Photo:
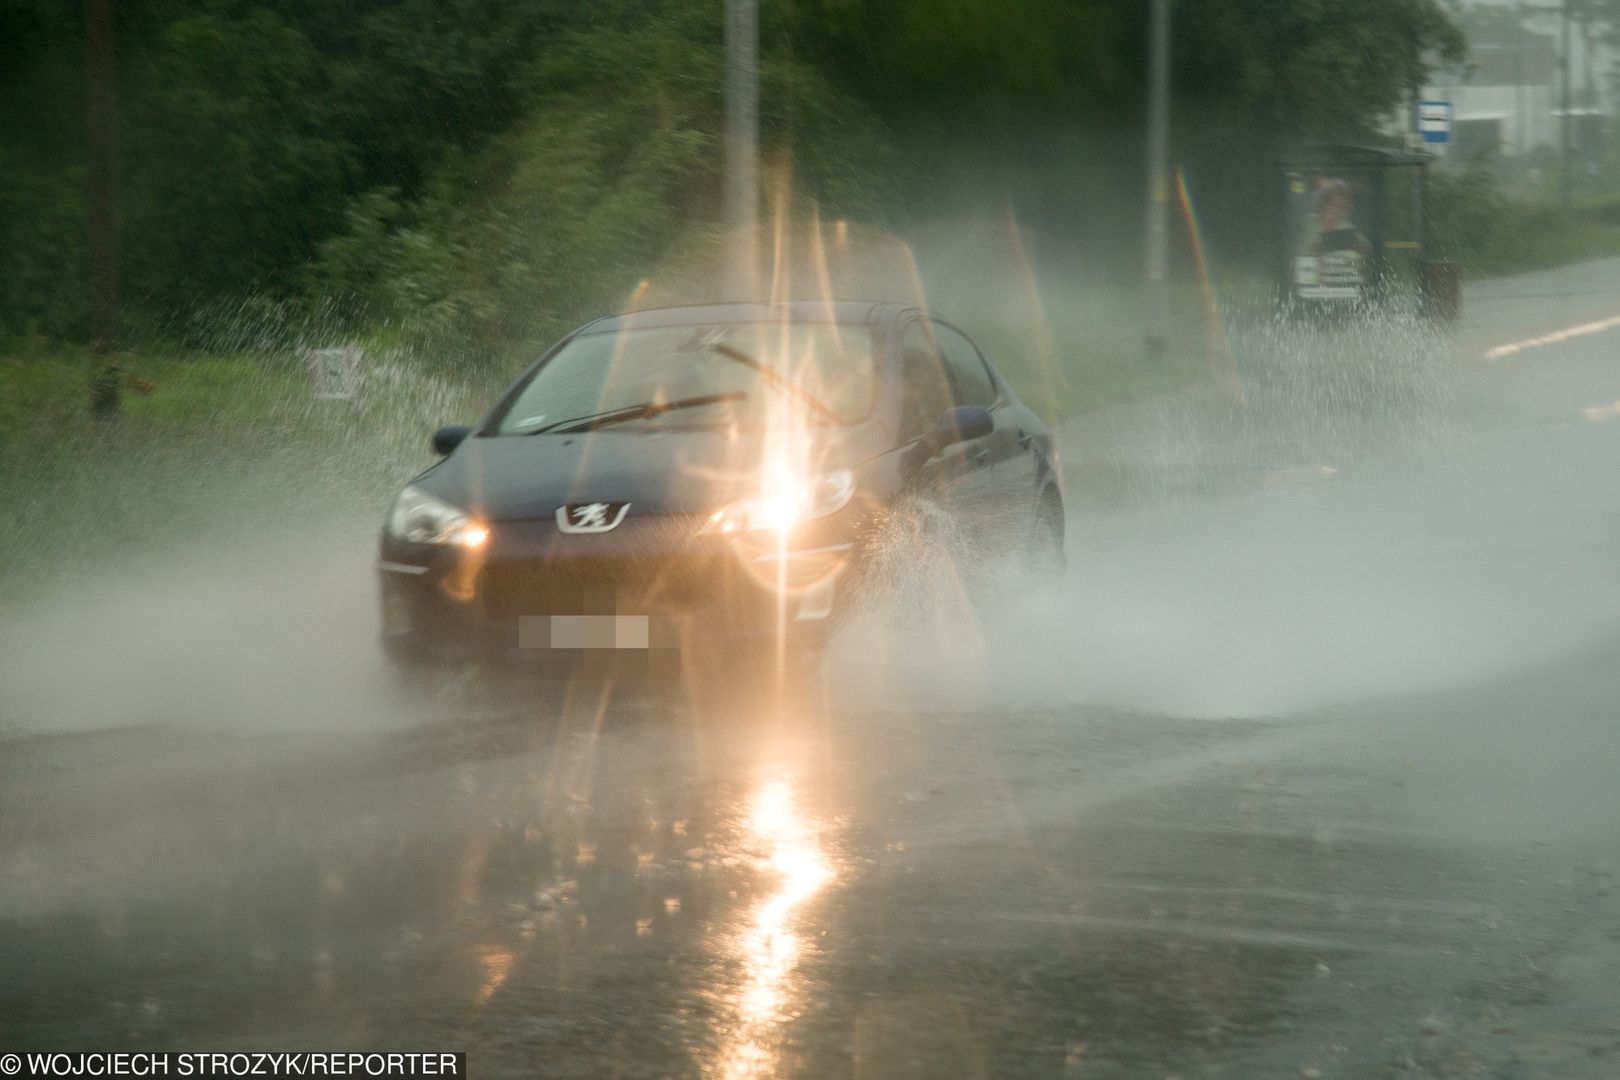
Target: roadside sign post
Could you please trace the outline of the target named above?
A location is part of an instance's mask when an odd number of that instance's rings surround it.
[[[358,407],[359,399],[359,370],[363,352],[356,345],[335,348],[313,349],[306,351],[306,364],[310,379],[312,399],[317,400],[329,400],[346,401]]]
[[[1451,142],[1454,124],[1454,105],[1448,101],[1420,101],[1417,106],[1417,124],[1418,132],[1424,143],[1432,145],[1443,145]]]

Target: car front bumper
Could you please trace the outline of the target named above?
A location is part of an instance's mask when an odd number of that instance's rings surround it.
[[[693,634],[734,641],[785,639],[795,643],[819,640],[844,604],[839,584],[845,580],[857,546],[833,523],[818,523],[790,543],[672,535],[681,531],[642,527],[640,535],[565,536],[540,524],[494,525],[486,547],[474,550],[406,543],[384,536],[378,562],[382,637],[394,651],[421,654],[542,656],[603,650],[652,651],[677,648]]]

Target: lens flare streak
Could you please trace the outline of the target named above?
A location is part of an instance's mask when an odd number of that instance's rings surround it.
[[[1206,318],[1206,331],[1211,371],[1219,380],[1219,374],[1216,370],[1216,358],[1218,353],[1228,373],[1230,391],[1240,403],[1246,403],[1246,396],[1234,354],[1227,336],[1214,286],[1214,278],[1207,261],[1201,230],[1192,196],[1183,170],[1178,166],[1175,172],[1176,187],[1179,205],[1187,228],[1189,242],[1201,288]]]

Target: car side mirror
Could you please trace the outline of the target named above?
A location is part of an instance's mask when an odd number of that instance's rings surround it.
[[[986,437],[994,431],[994,421],[988,410],[978,406],[958,406],[945,411],[936,430],[929,438],[932,451],[937,453],[954,444]]]
[[[442,426],[433,433],[431,443],[433,451],[442,456],[447,456],[468,437],[472,434],[472,427],[457,425]]]
[[[958,443],[988,436],[994,431],[994,420],[986,408],[974,406],[960,406],[946,410],[941,416],[939,424],[933,432],[919,440],[906,454],[905,471],[912,474],[927,461],[935,457],[947,448]]]

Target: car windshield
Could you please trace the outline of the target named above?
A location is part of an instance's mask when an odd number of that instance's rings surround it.
[[[753,428],[763,426],[772,408],[786,404],[801,409],[809,422],[826,425],[858,423],[871,413],[876,386],[874,336],[868,327],[826,322],[790,323],[712,323],[581,334],[534,371],[494,423],[494,434],[508,435],[573,430],[579,425],[608,420],[628,431],[719,428]]]

